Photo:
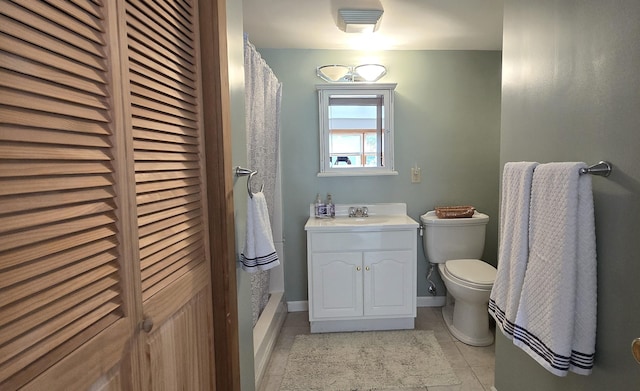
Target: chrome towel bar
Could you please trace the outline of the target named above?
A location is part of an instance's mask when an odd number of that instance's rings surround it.
[[[587,168],[580,168],[580,175],[585,174],[589,174],[607,177],[611,174],[612,168],[611,162],[604,161],[600,161],[600,162],[591,166]]]

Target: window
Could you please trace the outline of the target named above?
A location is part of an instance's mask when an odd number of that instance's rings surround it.
[[[393,124],[392,117],[394,84],[344,84],[338,85],[318,85],[320,113],[320,176],[388,175],[398,174],[393,169]]]

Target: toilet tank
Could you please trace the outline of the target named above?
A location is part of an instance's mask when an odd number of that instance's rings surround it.
[[[429,263],[443,263],[448,260],[455,259],[480,259],[484,249],[486,226],[490,217],[483,213],[475,212],[473,216],[468,218],[463,218],[441,219],[437,217],[435,211],[430,211],[419,217],[424,227],[423,236],[423,247]]]

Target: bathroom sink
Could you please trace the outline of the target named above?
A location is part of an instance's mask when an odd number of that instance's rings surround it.
[[[333,224],[338,225],[382,225],[391,220],[390,216],[372,216],[368,217],[337,217],[333,220]]]

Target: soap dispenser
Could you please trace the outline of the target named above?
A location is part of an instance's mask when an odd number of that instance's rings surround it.
[[[326,207],[321,198],[319,192],[316,197],[315,204],[315,217],[317,218],[321,218],[326,216]]]
[[[332,197],[330,193],[327,194],[326,207],[326,212],[327,216],[334,218],[335,216],[335,205],[332,200]]]

